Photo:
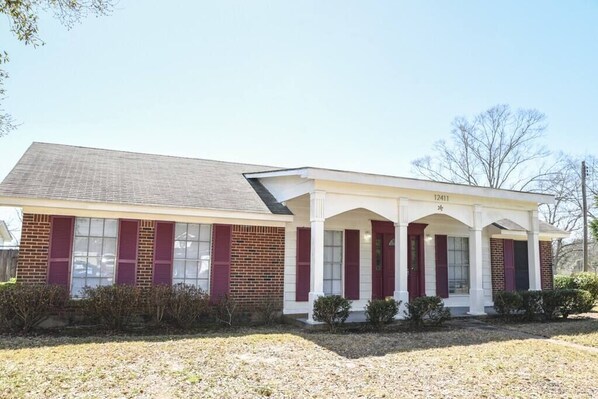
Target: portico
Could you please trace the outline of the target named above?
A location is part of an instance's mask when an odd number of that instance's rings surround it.
[[[553,202],[552,196],[374,175],[309,168],[298,169],[250,174],[245,177],[257,178],[279,202],[283,202],[293,212],[294,221],[286,225],[285,276],[285,313],[308,313],[308,322],[313,322],[313,303],[319,296],[332,294],[324,289],[324,282],[338,277],[343,290],[335,292],[353,300],[353,310],[362,310],[369,299],[391,296],[405,304],[416,295],[437,295],[443,297],[447,306],[461,307],[468,306],[470,315],[483,315],[485,306],[492,306],[492,285],[490,267],[490,227],[498,220],[509,219],[527,231],[530,289],[541,289],[538,204]],[[343,251],[326,242],[326,233],[344,231]],[[357,272],[347,269],[347,263],[355,262],[347,252],[349,245],[357,246]],[[345,296],[348,283],[354,285],[356,278],[358,287],[357,295]],[[298,263],[305,249],[309,247],[309,262]],[[340,277],[328,270],[341,264]],[[333,257],[333,250],[341,253],[342,261]],[[303,279],[309,267],[309,284]],[[302,242],[306,237],[309,229],[309,244]],[[300,290],[309,290],[302,296]]]

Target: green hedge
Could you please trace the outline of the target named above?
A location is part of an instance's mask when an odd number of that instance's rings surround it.
[[[559,275],[555,277],[555,289],[579,289],[588,291],[592,299],[594,305],[598,305],[598,275],[590,272],[583,272],[581,273],[577,273],[570,276]]]

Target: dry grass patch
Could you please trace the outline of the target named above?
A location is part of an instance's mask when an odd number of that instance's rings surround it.
[[[0,338],[0,397],[35,398],[49,397],[86,398],[136,397],[143,398],[198,397],[212,398],[293,397],[309,398],[358,397],[394,397],[405,395],[412,397],[595,397],[598,393],[598,354],[533,339],[525,340],[513,339],[508,331],[488,331],[468,329],[450,329],[426,333],[347,334],[305,333],[286,326],[272,329],[247,329],[231,333],[211,333],[189,336],[70,338]]]

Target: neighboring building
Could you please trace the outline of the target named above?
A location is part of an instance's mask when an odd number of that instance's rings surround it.
[[[23,207],[23,223],[17,279],[24,283],[49,283],[65,285],[75,297],[82,287],[117,283],[140,285],[185,283],[197,285],[216,297],[228,293],[249,309],[271,299],[281,300],[285,314],[312,313],[312,301],[320,295],[339,294],[353,300],[353,310],[362,310],[369,299],[392,296],[404,302],[421,295],[440,295],[448,307],[468,307],[471,314],[483,314],[497,290],[552,288],[551,240],[566,233],[538,221],[537,205],[555,201],[551,195],[485,188],[363,173],[305,167],[292,169],[38,143],[32,145],[0,186],[0,204]]]
[[[3,220],[0,220],[0,248],[1,248],[12,243],[13,238],[6,224]]]

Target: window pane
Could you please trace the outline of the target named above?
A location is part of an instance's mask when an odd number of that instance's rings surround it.
[[[90,231],[90,236],[101,237],[103,236],[104,224],[104,220],[102,219],[93,218],[92,220],[91,218]]]
[[[76,237],[74,240],[74,256],[86,256],[88,252],[88,238],[86,237]]]
[[[173,277],[174,279],[178,278],[182,278],[184,277],[185,269],[185,261],[180,260],[176,260],[174,261],[173,272]]]
[[[199,241],[199,225],[197,224],[189,224],[188,227],[187,236],[187,240]]]
[[[332,247],[325,247],[324,250],[324,262],[332,262],[333,260],[332,251]]]
[[[199,245],[199,255],[202,260],[209,260],[210,258],[210,243],[208,242],[200,242]]]
[[[342,260],[342,254],[341,256],[342,248],[340,247],[334,247],[333,250],[333,261],[336,262],[341,262]]]
[[[75,257],[73,261],[73,265],[72,269],[73,279],[86,276],[87,262],[87,258],[83,257]]]
[[[329,295],[333,294],[332,293],[332,281],[330,280],[324,280],[324,294]]]
[[[336,280],[341,280],[341,264],[334,264],[332,270],[333,268],[333,274],[332,278]]]
[[[107,237],[116,237],[117,235],[118,228],[118,224],[117,220],[113,219],[106,219],[105,221],[104,236]]]
[[[187,249],[186,258],[189,259],[198,259],[199,251],[199,242],[188,242],[187,245]]]
[[[114,275],[115,263],[115,258],[111,257],[103,257],[101,263],[101,273],[102,277],[109,277]]]
[[[212,226],[203,224],[201,225],[200,226],[200,237],[201,241],[203,241],[210,242],[211,240],[211,227]]]
[[[334,238],[333,243],[335,246],[339,246],[342,245],[342,232],[340,231],[335,231],[334,234]]]
[[[88,218],[76,218],[75,229],[75,234],[78,236],[88,236],[89,232],[89,227],[90,219]]]
[[[85,286],[85,279],[83,278],[77,278],[73,277],[72,283],[71,294],[74,297],[80,297],[84,294],[83,293],[82,291]]]
[[[341,281],[339,280],[333,280],[332,283],[332,291],[333,295],[341,295],[342,292],[341,287]]]
[[[333,232],[331,231],[325,231],[324,234],[324,244],[325,246],[329,246],[333,245],[333,240],[332,236]]]
[[[105,238],[104,241],[102,254],[105,256],[116,256],[116,239],[114,238]]]
[[[173,285],[179,284],[183,284],[184,283],[184,279],[173,279]]]
[[[201,261],[200,264],[200,269],[198,277],[204,279],[208,279],[209,277],[209,261]]]
[[[102,245],[103,239],[100,237],[93,237],[89,239],[89,255],[92,256],[100,256],[102,253]]]
[[[90,257],[88,258],[87,267],[87,277],[100,277],[100,258],[96,257]]]
[[[186,238],[186,234],[187,224],[183,223],[176,223],[175,228],[175,240],[185,240]]]
[[[197,279],[198,269],[198,262],[194,261],[187,261],[186,263],[185,274],[185,278]]]
[[[174,258],[177,259],[184,259],[185,257],[186,241],[175,241],[174,254]]]

